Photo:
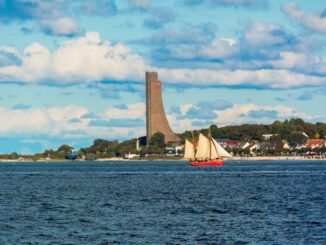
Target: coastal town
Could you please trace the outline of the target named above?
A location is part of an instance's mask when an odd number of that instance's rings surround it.
[[[233,160],[249,159],[255,160],[306,159],[326,159],[326,123],[318,123],[314,124],[305,122],[301,119],[291,119],[283,121],[276,121],[269,125],[245,125],[218,127],[215,124],[210,127],[212,137],[225,149],[232,155]],[[116,140],[96,139],[91,146],[79,149],[75,149],[71,146],[63,144],[55,150],[50,149],[43,152],[32,155],[25,155],[17,153],[3,154],[0,155],[0,161],[36,161],[77,160],[82,161],[125,160],[182,160],[184,152],[184,145],[185,139],[192,141],[197,141],[199,133],[207,134],[209,129],[200,129],[202,130],[187,131],[177,135],[180,139],[180,143],[166,143],[164,134],[159,132],[152,135],[148,143],[146,141],[146,137],[141,137],[119,142]]]

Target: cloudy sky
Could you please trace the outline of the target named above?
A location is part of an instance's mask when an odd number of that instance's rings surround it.
[[[206,127],[211,124],[224,125],[248,123],[269,123],[277,119],[299,117],[311,122],[326,121],[326,4],[324,0],[300,0],[294,1],[272,0],[94,0],[0,0],[0,152],[17,152],[31,153],[57,147],[65,142],[78,148],[89,145],[95,138],[116,139],[122,140],[145,135],[144,72],[150,70],[157,70],[164,87],[163,93],[165,110],[174,131],[181,132],[187,129]]]

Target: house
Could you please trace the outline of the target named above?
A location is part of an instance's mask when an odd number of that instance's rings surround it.
[[[177,146],[166,146],[165,149],[167,153],[167,154],[173,156],[171,155],[179,156],[182,151],[183,151],[184,145],[179,145]]]
[[[302,132],[302,135],[307,138],[309,138],[309,136],[304,132]]]
[[[242,150],[243,150],[249,147],[250,145],[249,141],[248,143],[247,141],[245,144],[241,146]]]
[[[306,144],[306,148],[313,149],[317,148],[321,148],[326,147],[326,143],[325,139],[308,139]]]
[[[288,150],[290,149],[290,145],[289,144],[286,140],[278,140],[275,145],[274,148],[274,149],[279,150]]]
[[[241,144],[240,141],[236,140],[230,140],[232,139],[228,140],[224,143],[226,143],[226,147],[229,147],[231,149],[238,148],[240,145]]]
[[[239,147],[241,143],[239,142],[241,141],[229,139],[216,139],[216,140],[223,148],[227,148],[227,147],[231,149],[234,149]]]
[[[248,150],[250,155],[252,156],[256,155],[254,151],[257,151],[255,150],[259,149],[260,146],[258,144],[254,143],[251,143],[247,142],[241,147],[243,151],[244,150]]]
[[[124,159],[131,159],[139,157],[139,155],[137,154],[133,154],[129,152],[128,154],[125,154]]]
[[[283,145],[283,149],[289,150],[290,148],[289,144],[286,140],[282,140]]]
[[[276,134],[264,134],[262,135],[264,139],[264,140],[268,140],[272,137],[278,135]]]

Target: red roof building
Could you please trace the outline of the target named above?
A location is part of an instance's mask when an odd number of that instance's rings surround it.
[[[306,148],[314,149],[315,148],[320,148],[325,147],[325,143],[326,143],[324,139],[308,139],[306,144]]]

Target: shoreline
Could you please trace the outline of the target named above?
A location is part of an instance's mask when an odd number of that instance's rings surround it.
[[[164,161],[168,162],[175,161],[186,161],[188,160],[178,159],[159,158],[153,159],[128,159],[120,158],[114,157],[116,158],[104,158],[91,161],[83,160],[72,160],[74,161],[63,159],[41,159],[36,161],[27,159],[14,159],[16,160],[8,159],[2,159],[1,158],[0,163],[32,163],[36,162],[45,163],[52,163],[67,162],[71,163],[78,162],[141,162],[160,161]],[[326,158],[310,158],[299,156],[262,156],[256,157],[258,156],[254,157],[235,157],[231,159],[225,159],[225,161],[326,161]]]

